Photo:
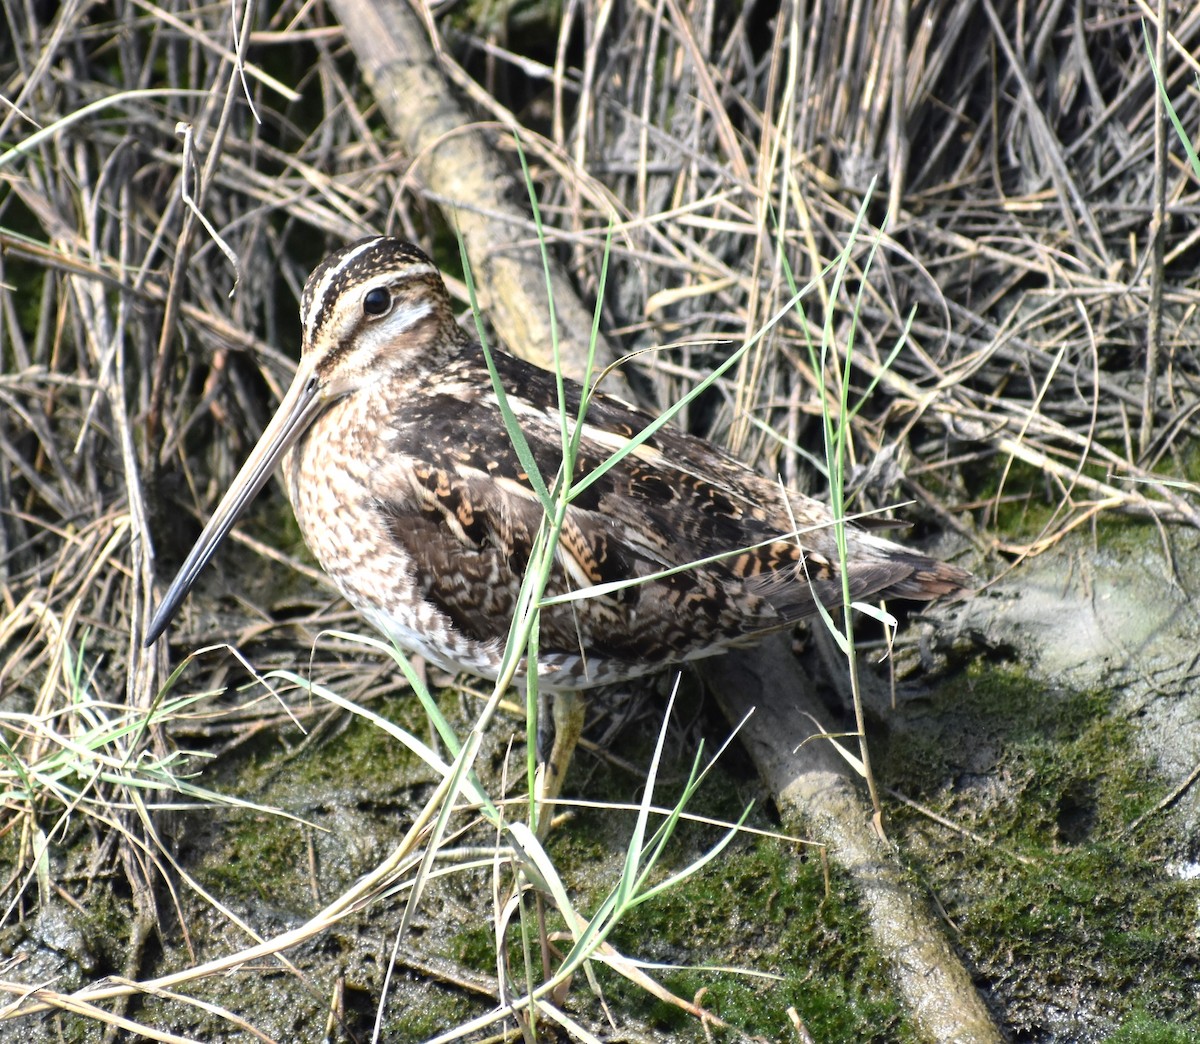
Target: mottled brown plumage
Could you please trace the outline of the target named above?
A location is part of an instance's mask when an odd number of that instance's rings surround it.
[[[225,533],[281,460],[291,502],[308,545],[338,588],[377,628],[442,667],[494,678],[542,508],[510,444],[480,347],[459,327],[441,277],[424,253],[400,240],[378,236],[334,253],[312,274],[302,295],[303,354],[297,375],[280,408],[161,604],[147,636],[156,639]],[[843,599],[830,512],[822,503],[781,488],[700,439],[663,428],[586,489],[568,509],[548,596],[638,578],[722,554],[727,558],[543,610],[538,671],[545,687],[563,691],[616,682],[754,640]],[[851,526],[847,531],[851,596],[928,599],[957,590],[969,579],[963,571]],[[554,375],[497,352],[495,366],[543,476],[552,482],[563,455]],[[584,477],[649,424],[652,418],[605,396],[594,396],[587,410],[574,475]],[[576,417],[581,388],[566,382],[568,416]]]

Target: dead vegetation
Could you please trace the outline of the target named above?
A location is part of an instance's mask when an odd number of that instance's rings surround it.
[[[314,671],[364,698],[390,688],[317,630],[333,618],[312,569],[290,557],[296,541],[242,539],[305,577],[285,585],[230,571],[210,605],[194,601],[168,650],[139,648],[153,593],[229,480],[285,386],[297,340],[296,299],[308,271],[332,246],[370,230],[390,229],[424,244],[453,270],[456,213],[478,258],[537,258],[533,220],[496,219],[501,202],[526,208],[511,127],[519,128],[554,255],[586,298],[596,291],[606,235],[613,236],[603,322],[615,353],[638,352],[631,384],[651,405],[672,402],[813,280],[814,289],[683,422],[802,488],[822,486],[808,454],[817,447],[821,397],[837,390],[840,366],[814,374],[807,347],[828,327],[843,347],[854,323],[852,403],[872,384],[850,448],[865,505],[918,501],[904,516],[958,535],[982,574],[994,573],[1108,514],[1174,525],[1200,522],[1186,485],[1197,424],[1199,182],[1162,110],[1148,52],[1157,51],[1166,90],[1185,129],[1200,126],[1200,8],[1164,3],[1166,35],[1150,9],[982,3],[769,5],[583,3],[512,11],[483,4],[426,14],[448,75],[508,180],[468,163],[433,166],[442,137],[399,148],[394,114],[359,81],[361,63],[329,6],[290,4],[231,17],[226,7],[64,5],[43,22],[39,5],[4,4],[0,130],[0,700],[4,741],[5,925],[20,924],[53,899],[85,906],[116,877],[133,918],[124,964],[103,969],[141,980],[156,925],[189,922],[190,880],[171,855],[170,825],[187,801],[169,770],[181,735],[229,751],[267,727],[247,711],[163,704],[158,695],[181,652],[228,640],[266,668],[313,648]],[[866,197],[870,232],[855,249],[852,294],[833,299],[829,269]],[[47,1002],[120,1026],[126,1008],[91,1009],[61,994]],[[83,822],[92,847],[64,873],[61,858]],[[205,687],[216,693],[235,675],[227,663]],[[10,997],[37,983],[13,971]],[[488,219],[473,240],[464,214]],[[278,509],[259,533],[285,527]]]

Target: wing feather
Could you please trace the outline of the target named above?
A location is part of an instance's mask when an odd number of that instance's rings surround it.
[[[567,512],[547,593],[553,596],[618,582],[629,586],[544,609],[541,625],[542,649],[553,652],[653,663],[707,655],[755,634],[785,625],[841,600],[842,588],[829,512],[820,502],[783,490],[702,441],[663,428],[581,492]],[[542,514],[541,506],[500,424],[490,389],[476,397],[420,394],[394,414],[391,462],[374,475],[373,494],[395,540],[413,550],[423,594],[469,636],[490,642],[505,636]],[[875,594],[929,597],[958,587],[966,574],[852,527],[847,533],[851,563],[850,588],[853,599]],[[550,374],[497,355],[501,377],[521,407],[515,411],[544,480],[552,485],[562,462],[556,388]],[[611,399],[595,397],[582,424],[574,481],[590,473],[652,421],[650,417]],[[649,580],[645,577],[699,561],[692,569]],[[569,385],[567,409],[575,415],[579,390]]]

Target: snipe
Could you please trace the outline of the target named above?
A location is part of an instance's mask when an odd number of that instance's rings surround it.
[[[312,273],[302,295],[303,352],[295,378],[268,427],[216,510],[154,614],[145,642],[156,641],[227,532],[281,461],[289,497],[305,540],[341,593],[380,631],[444,669],[494,678],[542,508],[509,442],[481,348],[455,321],[452,304],[436,266],[419,249],[399,239],[373,236],[335,252]],[[831,513],[822,503],[780,487],[698,438],[663,428],[580,494],[568,510],[547,595],[637,578],[744,549],[738,553],[594,597],[548,607],[542,612],[538,670],[542,688],[561,693],[617,682],[746,643],[843,599]],[[850,595],[929,599],[958,590],[969,579],[964,571],[851,526],[847,532]],[[558,397],[554,375],[496,351],[494,364],[542,474],[556,475],[563,454]],[[576,477],[590,472],[652,422],[650,416],[598,394],[591,399],[579,443]],[[577,413],[581,387],[566,382],[569,416]]]

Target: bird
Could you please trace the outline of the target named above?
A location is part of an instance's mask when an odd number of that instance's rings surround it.
[[[449,672],[496,679],[521,585],[546,508],[535,477],[561,473],[565,429],[577,445],[569,477],[578,491],[565,510],[540,614],[536,670],[539,691],[553,695],[556,730],[547,795],[557,795],[583,722],[579,693],[747,645],[844,600],[833,512],[823,502],[783,487],[701,438],[665,425],[641,438],[654,416],[563,377],[557,375],[498,350],[488,352],[504,396],[497,395],[483,346],[460,325],[439,268],[416,245],[396,237],[374,235],[335,251],[312,272],[301,294],[302,350],[297,372],[272,419],[220,502],[158,605],[144,637],[148,647],[158,639],[229,530],[279,466],[304,541],[335,586],[369,623],[402,648]],[[845,565],[848,596],[928,600],[960,591],[971,578],[959,568],[847,522]],[[518,422],[529,454],[522,459],[504,426],[502,400]]]

